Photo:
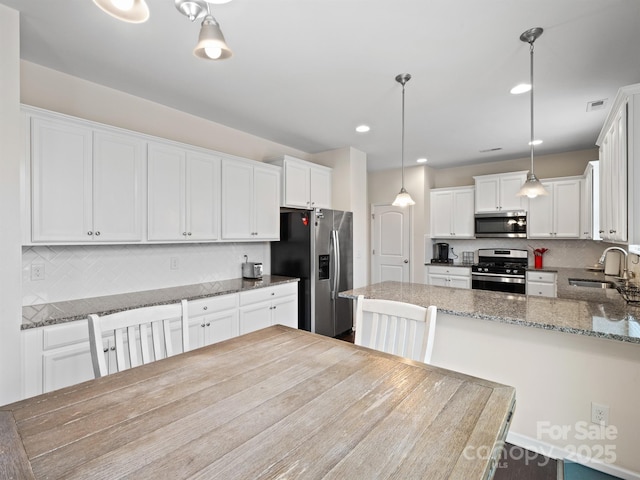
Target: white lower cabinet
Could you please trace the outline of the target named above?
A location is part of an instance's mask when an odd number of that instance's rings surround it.
[[[456,288],[471,289],[471,269],[468,267],[446,266],[434,265],[428,265],[426,268],[426,276],[425,280],[428,285],[442,286]]]
[[[557,297],[557,275],[553,272],[549,272],[527,271],[526,276],[526,294],[532,296]]]
[[[198,348],[235,337],[239,335],[238,293],[189,301],[188,305],[190,344],[191,349]]]
[[[243,292],[192,300],[188,302],[190,349],[198,348],[235,337],[245,333],[276,324],[298,328],[298,288],[297,281]],[[71,322],[39,328],[28,329],[22,332],[23,354],[23,397],[26,398],[80,383],[94,378],[90,349],[87,320],[79,320]],[[111,373],[116,371],[115,354],[113,336],[105,336],[107,363]],[[180,349],[181,343],[179,322],[177,320],[171,329],[173,344]]]
[[[282,285],[253,290],[240,293],[240,335],[276,324],[280,324],[294,328],[298,328],[298,288],[297,283],[290,283]]]

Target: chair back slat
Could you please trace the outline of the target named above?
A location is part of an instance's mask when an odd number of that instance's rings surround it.
[[[94,373],[97,378],[108,374],[110,369],[105,355],[104,336],[113,333],[116,364],[111,370],[119,371],[155,361],[178,353],[171,340],[171,326],[174,321],[179,320],[182,347],[181,352],[189,351],[188,313],[186,300],[182,300],[180,303],[139,308],[102,316],[94,315],[89,315],[89,329],[91,350]]]
[[[424,362],[430,363],[435,333],[436,314],[437,310],[435,306],[425,307],[394,301],[374,299],[366,299],[361,295],[357,300],[356,315],[356,327],[355,343],[389,353]]]

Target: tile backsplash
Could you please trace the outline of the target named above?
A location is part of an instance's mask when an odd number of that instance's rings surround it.
[[[244,255],[248,255],[250,261],[263,262],[265,275],[270,272],[270,250],[268,242],[258,243],[222,243],[145,245],[61,246],[35,246],[23,247],[22,262],[23,305],[30,305],[184,285],[241,277],[241,264],[244,260]],[[34,279],[34,267],[42,272],[42,279]]]
[[[484,248],[500,248],[527,249],[528,245],[534,248],[546,248],[550,249],[543,256],[543,265],[547,267],[561,267],[580,268],[594,265],[599,259],[604,249],[613,245],[589,240],[544,240],[522,239],[503,239],[487,238],[485,239],[453,240],[442,240],[454,249],[452,254],[450,250],[449,258],[453,258],[455,262],[462,262],[462,251],[472,251],[475,255],[475,261],[477,261],[477,250]],[[433,242],[429,239],[425,239],[425,262],[429,262],[433,253]],[[529,264],[533,265],[533,255],[529,253]]]

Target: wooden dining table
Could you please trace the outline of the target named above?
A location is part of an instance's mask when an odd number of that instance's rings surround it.
[[[0,407],[0,478],[31,479],[241,479],[483,479],[492,477],[515,405],[515,390],[511,387],[361,347],[342,341],[278,325],[139,367]]]

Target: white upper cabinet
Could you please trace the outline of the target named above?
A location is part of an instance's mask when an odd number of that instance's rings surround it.
[[[581,206],[581,238],[586,239],[600,240],[599,225],[599,161],[590,161],[586,169],[584,175]]]
[[[461,188],[441,189],[433,189],[430,194],[431,230],[431,238],[474,238],[474,187],[459,187]]]
[[[502,174],[475,176],[475,211],[479,213],[488,212],[518,210],[527,210],[527,197],[521,197],[516,195],[526,180],[527,171]]]
[[[222,238],[226,240],[279,240],[279,210],[280,168],[268,165],[262,165],[256,162],[222,159]]]
[[[282,193],[281,204],[286,207],[310,209],[317,208],[331,208],[332,184],[332,169],[286,155],[281,158],[275,159],[268,162],[282,167]]]
[[[602,239],[606,241],[624,243],[628,238],[627,210],[628,204],[627,166],[633,164],[627,160],[628,148],[628,138],[627,127],[629,103],[628,99],[623,101],[608,119],[598,141],[600,148],[600,226],[599,232]]]
[[[162,143],[149,143],[148,152],[148,239],[152,241],[174,241],[178,240],[197,241],[210,241],[219,239],[220,183],[220,159],[214,156]]]
[[[142,240],[142,216],[143,166],[145,143],[140,138],[90,127],[80,122],[62,117],[55,117],[30,115],[31,151],[31,238],[32,242],[69,243],[100,242],[136,242]]]
[[[529,200],[529,209],[527,221],[528,225],[528,238],[581,238],[581,204],[582,196],[581,192],[582,178],[570,178],[552,179],[541,181],[549,193]]]

